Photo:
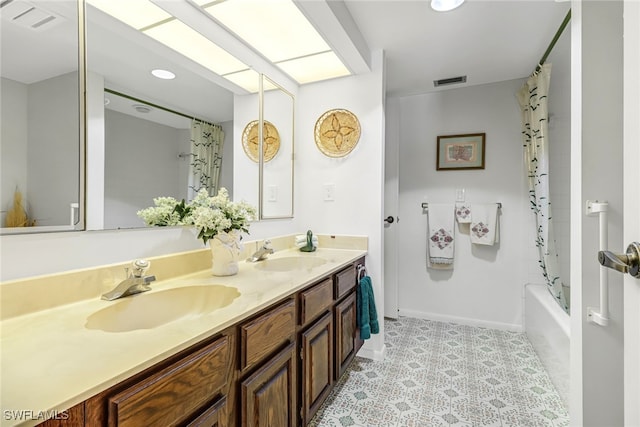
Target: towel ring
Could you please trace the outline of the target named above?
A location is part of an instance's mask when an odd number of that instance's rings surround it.
[[[358,283],[367,273],[366,268],[364,265],[360,264],[358,264],[357,267],[357,277]]]

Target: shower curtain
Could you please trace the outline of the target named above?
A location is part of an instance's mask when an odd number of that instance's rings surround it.
[[[548,289],[563,309],[568,312],[568,306],[559,274],[549,194],[548,112],[547,103],[551,68],[551,64],[546,63],[532,75],[518,92],[517,97],[520,104],[522,116],[522,131],[524,146],[524,158],[527,169],[527,173],[529,188],[530,207],[535,214],[537,235],[536,239],[539,255],[539,264],[542,269]]]
[[[224,142],[224,132],[220,125],[216,125],[194,119],[191,125],[191,143],[189,179],[188,184],[188,199],[192,200],[200,189],[205,188],[211,196],[215,196],[218,192]]]

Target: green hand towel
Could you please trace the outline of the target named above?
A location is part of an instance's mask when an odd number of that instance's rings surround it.
[[[374,296],[371,279],[369,276],[365,276],[360,279],[358,291],[356,295],[357,324],[360,329],[360,339],[369,339],[372,333],[376,334],[379,333],[379,326]]]

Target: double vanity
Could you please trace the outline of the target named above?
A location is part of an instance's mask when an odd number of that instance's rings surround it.
[[[276,252],[260,262],[241,262],[238,275],[217,278],[210,273],[210,253],[207,249],[152,259],[149,272],[157,277],[150,291],[110,301],[100,300],[100,295],[114,288],[123,266],[118,265],[2,284],[3,291],[1,332],[2,400],[2,426],[15,425],[120,426],[304,426],[309,422],[362,345],[356,325],[357,270],[367,253],[367,238],[359,237],[321,236],[318,251],[303,254],[293,246],[293,236],[272,239]],[[83,299],[70,295],[66,302],[59,292],[81,288],[95,295]],[[244,245],[250,254],[258,242]]]

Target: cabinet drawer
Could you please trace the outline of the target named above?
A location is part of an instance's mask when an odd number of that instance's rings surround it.
[[[241,369],[243,370],[252,366],[293,338],[295,331],[295,301],[289,298],[286,302],[270,310],[251,321],[240,326],[241,340]]]
[[[335,288],[335,299],[337,300],[350,292],[356,285],[356,270],[355,266],[349,266],[349,267],[339,272],[334,276]]]
[[[203,406],[220,392],[228,380],[228,368],[231,364],[229,338],[225,336],[163,369],[155,374],[109,398],[108,407],[109,417],[109,425],[121,427],[158,426],[166,427],[176,425]]]
[[[328,278],[308,289],[303,291],[300,294],[301,308],[301,324],[305,324],[311,320],[331,306],[333,302],[333,285],[332,280]]]
[[[214,404],[209,407],[186,426],[187,427],[227,427],[227,423],[224,414],[224,410],[226,409],[227,399],[226,397],[222,397]]]

